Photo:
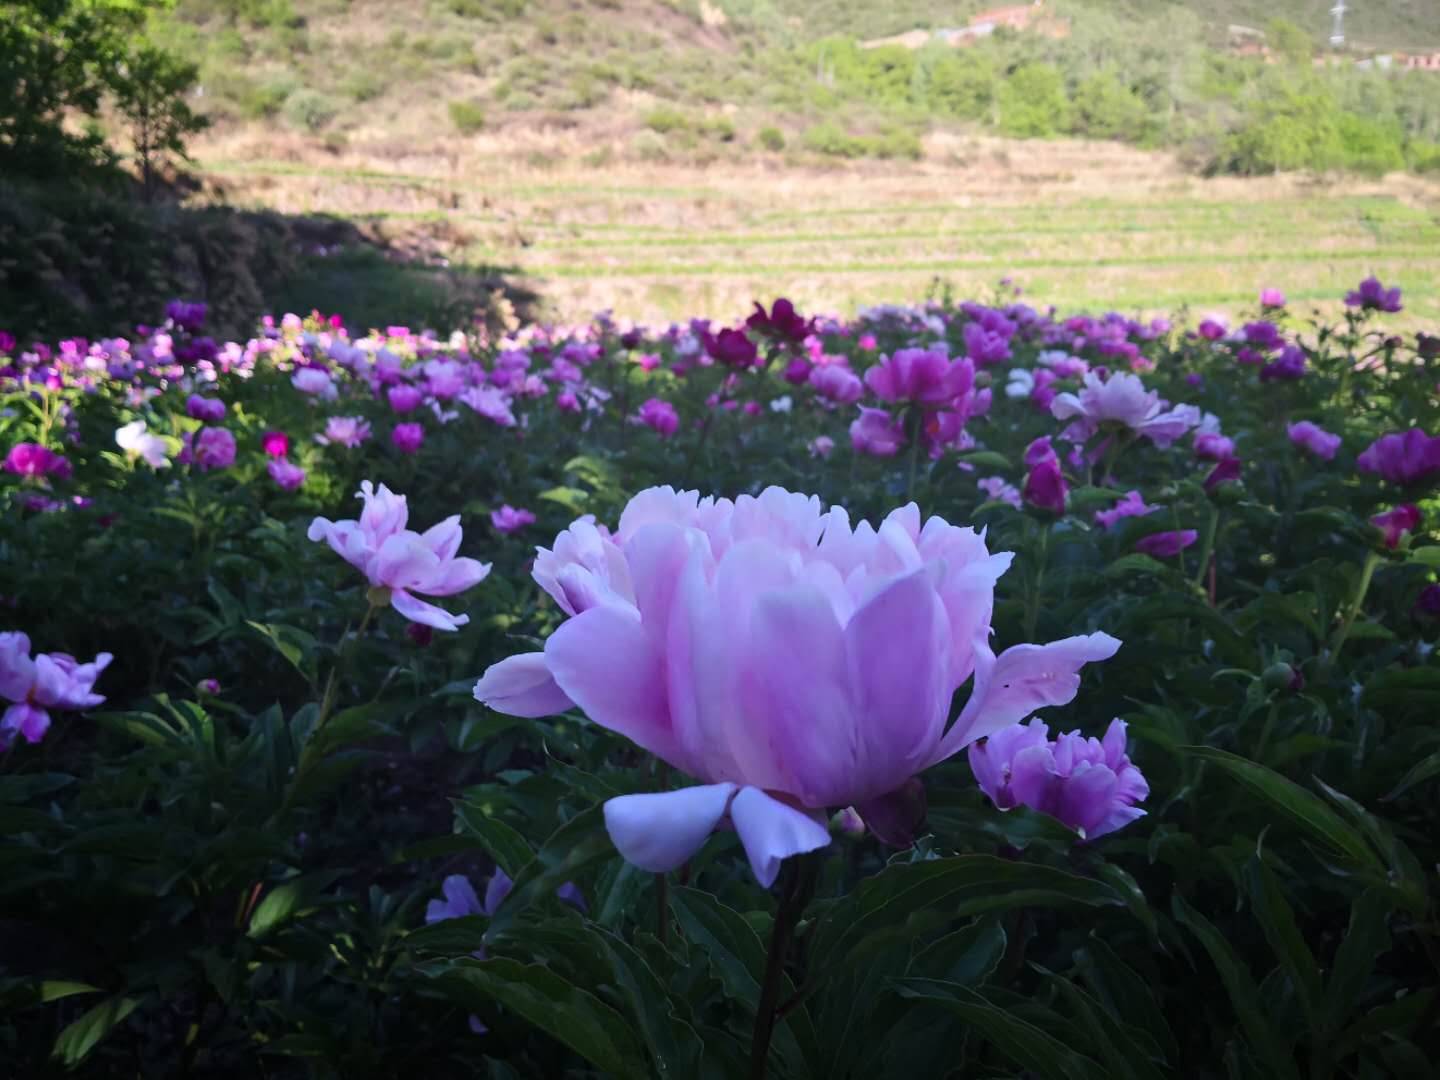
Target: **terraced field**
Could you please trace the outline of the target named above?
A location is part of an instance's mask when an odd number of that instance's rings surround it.
[[[1440,318],[1440,188],[1401,178],[1365,184],[1321,185],[1290,178],[1271,181],[1197,180],[1155,166],[1154,157],[1108,147],[1086,159],[1072,146],[1020,164],[911,165],[846,170],[735,171],[617,166],[598,171],[477,168],[429,158],[398,162],[392,171],[212,157],[204,166],[232,198],[298,213],[326,213],[353,219],[453,267],[494,266],[517,271],[560,317],[583,317],[604,307],[639,320],[669,319],[704,312],[725,318],[745,309],[753,296],[790,295],[807,308],[844,311],[948,286],[960,295],[984,295],[1009,276],[1036,302],[1070,309],[1235,310],[1252,303],[1259,287],[1277,284],[1296,301],[1334,311],[1337,295],[1371,272],[1406,287],[1408,322],[1433,326]]]

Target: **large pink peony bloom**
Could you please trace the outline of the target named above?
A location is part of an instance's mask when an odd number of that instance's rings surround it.
[[[1287,434],[1292,444],[1303,448],[1320,459],[1327,461],[1333,460],[1342,442],[1341,436],[1328,432],[1309,421],[1301,421],[1287,425]]]
[[[468,622],[468,615],[455,616],[412,595],[447,596],[462,592],[483,580],[491,566],[456,554],[464,535],[456,514],[420,534],[407,529],[408,513],[405,496],[393,493],[382,483],[377,493],[370,481],[363,481],[357,496],[365,502],[359,520],[332,521],[316,516],[307,533],[311,541],[325,541],[338,554],[365,574],[373,589],[384,590],[391,606],[411,621],[442,630],[454,630]]]
[[[7,747],[17,733],[31,743],[40,742],[50,725],[49,709],[76,711],[91,708],[104,702],[105,698],[93,692],[94,682],[113,658],[110,653],[101,653],[89,664],[80,664],[70,655],[61,653],[30,655],[30,639],[23,632],[0,633],[0,697],[12,702],[0,719],[0,748]]]
[[[1120,425],[1148,438],[1159,447],[1167,447],[1198,423],[1200,418],[1197,410],[1189,406],[1167,407],[1156,391],[1147,391],[1139,377],[1129,373],[1117,373],[1102,381],[1098,374],[1091,372],[1084,377],[1084,385],[1079,394],[1060,393],[1051,404],[1051,412],[1058,420],[1072,419],[1064,437],[1075,442],[1085,442],[1105,424]]]
[[[758,880],[771,884],[783,859],[827,844],[826,810],[848,806],[880,817],[912,777],[986,735],[1075,696],[1083,664],[1111,657],[1120,643],[1104,633],[1012,647],[997,657],[990,645],[994,584],[1010,565],[1011,553],[989,553],[982,535],[935,518],[923,523],[915,504],[894,511],[878,526],[851,523],[842,507],[823,512],[819,499],[774,488],[732,501],[664,488],[647,489],[631,500],[613,534],[586,517],[537,554],[533,576],[569,617],[538,652],[514,656],[491,667],[476,685],[476,698],[511,715],[542,716],[578,706],[596,723],[623,735],[702,783],[676,791],[619,797],[606,803],[606,824],[619,851],[631,863],[656,872],[677,868],[727,819],[736,829]],[[946,728],[952,694],[973,677],[975,689],[954,724]]]
[[[971,389],[974,382],[974,362],[967,358],[952,361],[942,348],[900,350],[865,372],[864,382],[881,400],[889,402],[908,402],[931,407],[940,407],[948,404]]]
[[[1413,484],[1440,470],[1440,436],[1431,437],[1419,428],[1411,428],[1405,431],[1387,434],[1378,439],[1358,456],[1357,465],[1359,471],[1379,475],[1389,482],[1401,485]]]

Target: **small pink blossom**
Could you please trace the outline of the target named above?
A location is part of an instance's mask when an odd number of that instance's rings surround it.
[[[810,441],[807,448],[811,457],[828,458],[835,448],[835,441],[829,436],[821,435]]]
[[[932,407],[944,406],[970,390],[974,382],[974,362],[968,358],[953,360],[941,349],[901,349],[866,372],[864,382],[879,399],[888,402],[905,402]]]
[[[177,460],[182,464],[191,464],[202,472],[230,467],[234,462],[237,448],[234,436],[228,429],[208,426],[199,431],[186,433],[183,438],[183,449]]]
[[[296,490],[304,484],[306,477],[306,471],[301,467],[290,462],[282,457],[270,462],[267,466],[267,472],[273,481],[282,489],[288,491]]]
[[[412,385],[403,383],[390,387],[387,391],[387,400],[393,411],[400,414],[404,414],[412,411],[421,406],[424,396],[421,390]]]
[[[679,426],[679,416],[673,404],[658,398],[651,398],[641,405],[636,415],[636,421],[651,428],[662,438],[668,439],[675,434]]]
[[[0,633],[0,697],[12,702],[0,719],[0,749],[8,747],[17,733],[31,744],[40,742],[50,725],[49,710],[82,711],[103,703],[106,698],[93,692],[94,683],[113,658],[110,653],[100,653],[89,664],[80,664],[69,654],[59,653],[30,655],[31,645],[27,635],[19,632]]]
[[[188,399],[186,405],[187,416],[206,422],[218,422],[225,417],[227,409],[224,402],[213,398],[208,398],[198,395],[191,395]]]
[[[324,433],[315,435],[315,441],[322,445],[335,445],[351,448],[356,448],[371,437],[371,426],[363,417],[345,417],[335,416],[328,419]]]
[[[893,419],[887,410],[859,407],[860,417],[850,424],[849,432],[852,446],[856,451],[878,457],[893,457],[905,443],[906,439],[903,427]]]
[[[1419,529],[1422,519],[1420,509],[1415,504],[1403,504],[1386,512],[1370,518],[1370,523],[1382,532],[1385,546],[1392,550],[1396,548],[1407,533],[1412,533]]]
[[[1319,458],[1326,461],[1333,460],[1342,442],[1341,437],[1325,431],[1310,421],[1301,421],[1287,425],[1287,434],[1292,444],[1302,448]]]
[[[407,454],[413,454],[418,452],[424,440],[425,432],[423,425],[417,422],[410,422],[396,425],[391,434],[391,443],[401,452]]]
[[[288,455],[290,448],[290,441],[288,435],[280,431],[269,431],[264,434],[261,439],[262,450],[269,456],[282,458]]]
[[[1135,551],[1157,558],[1168,558],[1177,556],[1180,552],[1193,545],[1199,537],[1196,530],[1177,530],[1152,534],[1138,540],[1135,545]]]
[[[1020,491],[999,476],[994,476],[977,479],[977,487],[987,495],[989,500],[1005,503],[1017,509],[1022,508],[1022,500]]]
[[[505,503],[498,510],[492,511],[490,516],[492,525],[496,531],[503,535],[511,535],[532,524],[537,520],[533,512],[523,508],[515,508]]]

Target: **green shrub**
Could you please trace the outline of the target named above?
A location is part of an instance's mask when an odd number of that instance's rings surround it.
[[[647,113],[643,119],[644,126],[652,131],[665,135],[675,131],[686,129],[691,126],[689,118],[681,111],[671,106],[659,106]]]
[[[312,132],[318,132],[328,125],[340,111],[339,103],[334,99],[318,91],[307,88],[301,88],[290,94],[285,100],[283,108],[284,118],[293,126]]]
[[[448,103],[447,109],[449,117],[454,127],[463,134],[471,134],[482,130],[485,125],[485,112],[478,103],[468,100],[453,100]]]
[[[757,134],[757,140],[764,149],[773,152],[779,152],[785,148],[786,142],[784,135],[777,127],[767,126],[760,129]]]
[[[658,161],[667,159],[670,155],[666,136],[652,129],[638,131],[631,140],[630,145],[632,152],[640,159],[646,161]]]
[[[347,74],[340,87],[343,93],[359,104],[379,97],[386,90],[386,82],[382,77],[371,69],[366,67],[356,67]]]
[[[1075,91],[1070,117],[1070,129],[1075,133],[1097,138],[1139,141],[1144,137],[1149,121],[1148,105],[1113,71],[1107,70],[1095,73],[1081,82]]]
[[[1001,85],[998,96],[999,108],[999,128],[1005,134],[1017,137],[1046,137],[1055,135],[1066,127],[1067,103],[1064,92],[1063,78],[1058,68],[1046,63],[1026,63],[1015,69]]]
[[[866,148],[864,140],[849,134],[833,120],[826,120],[807,129],[803,137],[804,146],[811,151],[829,156],[855,158],[864,156]]]
[[[969,50],[963,54],[952,51],[946,53],[932,64],[926,73],[925,98],[931,109],[942,114],[973,120],[989,118],[995,102],[997,77],[994,65],[988,56]]]
[[[899,159],[918,160],[923,157],[923,146],[918,135],[908,129],[894,127],[862,141],[867,155],[887,159]]]

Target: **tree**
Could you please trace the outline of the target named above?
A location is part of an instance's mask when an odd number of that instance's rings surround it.
[[[196,65],[177,59],[148,44],[139,47],[120,65],[111,85],[117,107],[130,124],[135,155],[147,201],[153,196],[154,181],[158,171],[172,155],[185,158],[184,137],[208,127],[208,119],[195,113],[186,100],[186,95],[195,83],[198,72]]]
[[[1314,51],[1314,42],[1311,36],[1301,27],[1289,20],[1277,17],[1270,20],[1266,26],[1266,39],[1273,52],[1288,63],[1297,64],[1309,64]]]
[[[999,128],[1006,134],[1019,137],[1044,137],[1054,135],[1065,128],[1068,109],[1061,72],[1053,66],[1043,63],[1026,63],[1015,69],[1001,84],[999,96]]]

